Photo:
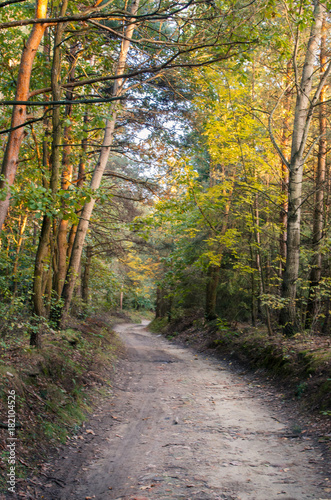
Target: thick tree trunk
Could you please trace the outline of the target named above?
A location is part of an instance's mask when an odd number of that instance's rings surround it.
[[[10,188],[13,184],[15,179],[17,168],[20,148],[24,135],[24,127],[22,126],[26,120],[26,105],[15,105],[13,108],[11,123],[11,128],[21,127],[11,131],[9,134],[1,171],[3,178],[0,182],[0,189],[8,190],[5,200],[0,200],[0,230],[1,230],[8,212],[10,201]],[[36,53],[41,41],[46,28],[46,24],[37,24],[33,26],[30,36],[25,43],[21,58],[15,97],[15,101],[27,101],[29,97],[29,89],[33,63]],[[47,0],[37,0],[36,5],[36,18],[47,18]]]
[[[309,328],[318,312],[318,304],[315,296],[316,288],[321,280],[322,258],[320,248],[320,244],[323,237],[324,217],[324,190],[326,171],[327,140],[326,137],[327,126],[326,103],[325,105],[327,85],[324,85],[320,93],[319,120],[320,137],[319,144],[318,159],[316,173],[316,195],[314,213],[312,243],[314,253],[310,275],[310,286],[306,317],[306,327]],[[321,42],[320,55],[320,70],[322,74],[325,72],[327,59],[326,54],[326,35],[327,29],[325,19],[323,21]]]
[[[314,18],[305,58],[300,85],[298,86],[295,111],[289,172],[288,215],[287,238],[287,252],[286,265],[283,276],[282,289],[282,296],[287,302],[286,306],[281,310],[280,319],[285,335],[292,336],[300,327],[298,323],[296,311],[296,300],[297,282],[299,270],[301,214],[303,167],[304,167],[304,152],[313,110],[311,106],[311,97],[312,83],[323,17],[325,9],[319,2],[315,0]],[[314,98],[319,98],[316,92]]]
[[[64,306],[62,312],[62,322],[63,324],[68,313],[77,277],[84,243],[95,202],[95,198],[91,198],[90,202],[86,203],[82,211],[71,256],[67,277],[67,281],[64,287],[63,292]],[[106,165],[110,154],[117,115],[117,110],[114,106],[111,119],[106,122],[103,142],[99,159],[93,174],[90,187],[91,191],[95,191],[99,188]],[[118,63],[116,68],[115,75],[119,75],[123,73],[125,66],[132,36],[136,25],[132,19],[125,29],[125,36],[122,42]],[[123,82],[121,78],[114,82],[113,96],[119,96],[123,90],[122,87]],[[131,8],[131,14],[134,15],[138,12],[139,0],[133,0]]]

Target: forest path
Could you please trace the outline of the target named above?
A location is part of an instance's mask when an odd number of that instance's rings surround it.
[[[281,500],[330,499],[321,455],[310,439],[301,434],[298,438],[285,420],[284,414],[273,407],[271,393],[265,388],[259,388],[245,379],[245,375],[231,371],[222,363],[173,344],[148,332],[144,325],[123,324],[115,327],[127,348],[126,360],[120,362],[112,401],[105,404],[90,420],[84,439],[79,440],[58,461],[50,475],[57,477],[57,485],[43,489],[43,499],[148,500],[221,500]]]

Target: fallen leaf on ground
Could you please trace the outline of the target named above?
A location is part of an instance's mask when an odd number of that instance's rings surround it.
[[[148,490],[154,487],[155,485],[156,484],[151,484],[149,485],[140,487],[140,490]]]

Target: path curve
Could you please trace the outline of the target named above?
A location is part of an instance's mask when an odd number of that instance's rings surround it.
[[[94,434],[89,435],[90,442],[80,442],[67,451],[54,473],[58,479],[58,487],[43,495],[45,499],[68,500],[88,499],[103,500],[284,500],[330,499],[322,456],[309,438],[297,437],[285,421],[283,413],[277,413],[264,398],[259,397],[253,384],[249,384],[244,377],[227,369],[226,365],[175,345],[159,336],[153,335],[142,325],[123,324],[115,327],[127,348],[127,357],[120,364],[113,400],[97,412],[89,424]],[[75,468],[75,456],[80,458],[80,466]]]

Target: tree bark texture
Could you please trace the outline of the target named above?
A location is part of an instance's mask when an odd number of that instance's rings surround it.
[[[297,92],[293,130],[290,162],[289,167],[288,219],[287,230],[287,252],[286,265],[283,276],[282,287],[282,296],[287,302],[286,306],[281,310],[280,319],[285,335],[292,336],[300,327],[297,320],[296,307],[296,300],[297,282],[299,270],[300,242],[302,187],[304,160],[304,153],[312,114],[311,97],[312,83],[321,31],[323,16],[326,9],[316,0],[314,6],[314,18],[306,52],[304,65],[302,71],[301,80],[297,88]]]
[[[310,327],[314,319],[318,313],[318,302],[315,293],[321,278],[322,264],[322,257],[320,249],[320,244],[323,237],[324,219],[324,198],[326,171],[327,141],[326,137],[327,125],[326,93],[327,89],[327,85],[324,85],[320,94],[319,105],[319,130],[320,136],[319,143],[317,167],[315,175],[316,189],[316,194],[314,212],[312,241],[312,245],[314,252],[309,280],[310,284],[309,294],[306,317],[306,328]],[[326,68],[327,56],[326,40],[327,28],[325,18],[323,19],[320,54],[320,72],[323,74]]]
[[[24,135],[24,126],[10,132],[7,143],[1,171],[3,178],[0,182],[0,189],[4,189],[6,193],[5,199],[0,201],[0,230],[1,230],[8,212],[10,201],[10,187],[14,184],[17,168],[20,148]],[[24,46],[22,53],[16,87],[15,101],[27,101],[29,97],[29,89],[33,64],[35,56],[47,26],[46,24],[37,24],[33,26],[30,35]],[[17,127],[25,123],[26,119],[26,105],[14,105],[12,113],[11,128]],[[37,0],[36,5],[36,18],[47,18],[47,0]]]

